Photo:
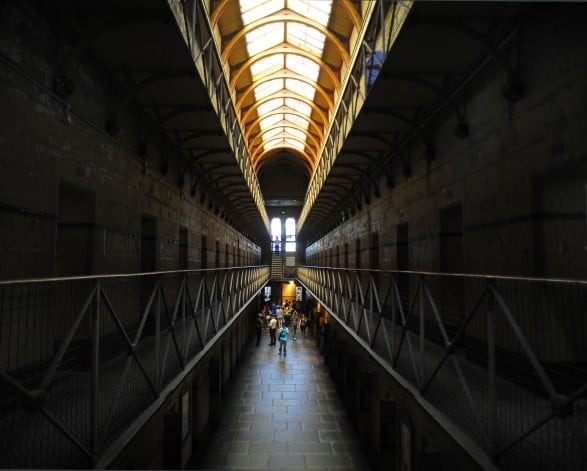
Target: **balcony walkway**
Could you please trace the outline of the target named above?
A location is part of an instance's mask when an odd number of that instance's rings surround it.
[[[298,470],[366,470],[370,469],[351,424],[346,417],[344,408],[313,338],[288,340],[287,356],[279,356],[277,346],[269,346],[269,333],[264,329],[260,347],[250,343],[228,387],[223,411],[218,428],[212,436],[205,455],[195,459],[188,469],[214,469],[237,470],[245,469]]]

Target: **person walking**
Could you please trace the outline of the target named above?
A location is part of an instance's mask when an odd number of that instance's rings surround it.
[[[297,329],[299,328],[299,324],[300,320],[297,310],[294,310],[293,312],[291,324],[293,328],[293,341],[297,340]]]
[[[307,319],[305,313],[303,313],[300,320],[300,329],[302,334],[302,338],[305,338],[306,334],[307,324]]]
[[[269,346],[277,345],[276,344],[276,335],[277,321],[276,317],[272,316],[271,320],[269,322],[269,326],[270,342]]]
[[[283,322],[283,310],[281,306],[282,305],[278,305],[276,311],[276,316],[278,323],[279,327],[281,327],[281,325]]]
[[[292,314],[292,310],[291,310],[288,308],[287,307],[284,311],[283,316],[283,323],[284,323],[286,327],[290,328],[291,326]]]
[[[256,333],[256,346],[259,346],[260,344],[262,333],[263,326],[264,322],[264,317],[263,312],[260,312],[256,320],[256,327],[255,325]]]
[[[286,356],[287,350],[287,343],[289,331],[288,327],[282,324],[278,331],[279,333],[279,343],[280,341],[279,350],[279,355],[281,355],[283,350],[283,355]]]

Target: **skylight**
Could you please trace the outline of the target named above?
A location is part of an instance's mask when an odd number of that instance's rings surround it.
[[[264,140],[268,140],[284,132],[284,128],[280,127],[279,127],[272,129],[263,133],[263,138]]]
[[[306,50],[320,56],[324,47],[325,35],[316,29],[300,23],[288,23],[287,32],[287,40],[288,42],[297,46],[304,50]]]
[[[284,54],[276,54],[264,58],[259,60],[251,65],[250,70],[254,81],[255,80],[262,76],[266,75],[268,71],[269,72],[278,71],[284,67]]]
[[[296,148],[303,150],[305,146],[304,145],[304,144],[297,140],[290,138],[285,138],[284,141],[284,143]]]
[[[265,17],[282,9],[285,7],[285,0],[241,0],[240,3],[243,24],[249,24],[257,19]]]
[[[259,100],[276,92],[284,88],[284,79],[274,79],[263,82],[254,89],[255,99]]]
[[[285,23],[270,23],[270,24],[262,26],[253,30],[245,35],[247,45],[247,49],[250,56],[254,56],[260,52],[275,46],[284,42],[285,38]]]
[[[239,0],[243,27],[225,38],[227,46],[226,57],[234,68],[233,79],[235,90],[239,90],[241,103],[247,106],[239,110],[252,152],[259,159],[267,150],[280,147],[290,147],[305,152],[316,153],[322,136],[318,137],[324,125],[325,114],[313,105],[317,90],[321,67],[325,66],[323,55],[326,42],[334,40],[325,34],[330,18],[333,2],[329,0]],[[235,46],[243,41],[249,56],[239,55],[237,60],[231,59],[231,53],[239,51]],[[323,88],[330,91],[337,86],[333,72],[329,70],[325,76],[332,84]],[[321,115],[319,125],[310,124],[316,117],[314,111]],[[252,105],[249,98],[253,96],[257,103]],[[312,126],[312,134],[307,134]]]
[[[298,111],[302,113],[309,116],[311,113],[311,106],[299,100],[292,98],[286,98],[285,101],[286,106],[291,107],[294,111]]]
[[[305,145],[302,143],[294,139],[282,138],[277,138],[279,139],[274,139],[266,142],[264,146],[264,151],[269,150],[274,148],[283,147],[291,147],[303,152]]]
[[[288,8],[307,17],[312,18],[324,26],[327,26],[331,11],[332,5],[332,0],[310,0],[312,1],[304,0],[288,0],[287,4]],[[280,3],[279,1],[274,3]]]
[[[309,127],[309,120],[305,119],[298,115],[290,114],[285,114],[283,119],[286,119],[294,124],[298,125],[300,127],[305,128]]]
[[[267,113],[284,105],[284,99],[282,98],[277,98],[270,100],[258,106],[257,113],[262,116]]]
[[[284,119],[282,114],[276,114],[267,117],[263,119],[259,122],[259,125],[261,129],[266,129],[278,123]]]
[[[299,55],[293,54],[287,54],[285,63],[287,68],[314,81],[316,81],[318,78],[320,67],[317,62],[315,62],[305,57]]]
[[[307,83],[297,79],[291,79],[289,78],[285,80],[285,86],[286,88],[295,92],[313,101],[315,95],[316,89]]]
[[[290,127],[284,127],[284,132],[287,132],[288,134],[301,140],[305,140],[306,138],[306,134],[298,129]]]

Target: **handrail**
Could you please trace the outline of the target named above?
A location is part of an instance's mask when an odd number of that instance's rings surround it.
[[[560,283],[569,283],[583,285],[587,285],[587,280],[568,278],[535,277],[525,276],[502,275],[490,274],[464,273],[433,272],[429,271],[397,270],[373,269],[354,269],[334,267],[317,266],[307,265],[298,265],[294,268],[325,269],[332,271],[366,273],[408,274],[415,275],[423,275],[464,278],[492,280],[527,281],[537,282]]]
[[[236,268],[240,269],[251,268],[261,268],[265,265],[251,265],[249,266],[225,267],[202,269],[168,270],[160,271],[114,274],[112,274],[76,276],[64,277],[53,277],[35,278],[8,280],[0,281],[0,286],[12,284],[42,283],[47,282],[58,282],[82,280],[97,279],[110,279],[121,278],[142,277],[155,275],[176,274],[190,274],[225,271],[231,271]]]
[[[370,270],[318,267],[297,267],[297,278],[335,320],[393,377],[412,394],[413,398],[479,463],[492,462],[501,469],[553,469],[562,464],[567,469],[579,469],[583,464],[583,453],[580,436],[576,432],[584,425],[583,405],[587,396],[587,348],[584,341],[587,331],[584,302],[587,297],[587,280],[385,270]]]
[[[213,269],[169,271],[135,274],[103,275],[0,282],[0,438],[0,468],[72,468],[105,467],[121,451],[128,440],[167,399],[169,395],[231,326],[258,295],[270,277],[268,265]]]
[[[201,0],[188,0],[180,2],[173,0],[167,0],[174,18],[193,59],[194,65],[204,85],[206,86],[211,103],[219,118],[240,169],[246,182],[268,234],[269,232],[269,221],[257,177],[254,171],[249,151],[244,143],[244,132],[234,102],[229,84],[224,73],[224,68],[205,3]],[[188,14],[191,9],[191,21]],[[205,33],[206,39],[200,38]]]
[[[358,115],[378,73],[373,70],[381,67],[395,40],[411,8],[413,2],[388,2],[381,0],[374,2],[368,2],[364,13],[363,24],[353,51],[345,77],[341,84],[341,90],[338,96],[324,140],[306,192],[305,201],[297,225],[297,232],[300,233],[305,222],[348,134],[354,121]],[[374,53],[376,45],[381,53],[381,58],[376,58]],[[374,65],[374,59],[380,63]]]

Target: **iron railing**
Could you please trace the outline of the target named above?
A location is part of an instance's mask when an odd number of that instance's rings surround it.
[[[225,67],[223,63],[210,21],[207,3],[202,0],[187,0],[183,1],[167,0],[180,32],[190,52],[195,68],[208,92],[211,105],[214,109],[224,130],[236,161],[267,230],[269,232],[269,221],[256,173],[252,164],[249,150],[245,140],[242,127],[229,84],[226,77]]]
[[[402,27],[412,7],[413,1],[394,1],[378,0],[365,3],[365,10],[362,14],[363,25],[358,33],[359,40],[351,54],[351,65],[343,79],[341,93],[339,93],[333,117],[328,126],[325,139],[320,151],[318,161],[313,171],[305,198],[304,205],[297,223],[297,229],[299,233],[307,219],[352,127],[360,112]]]
[[[160,403],[234,321],[269,279],[269,266],[206,270],[0,282],[0,468],[87,468],[105,463],[104,456],[115,451],[117,441],[135,427],[139,416]]]
[[[587,457],[587,281],[386,271],[377,271],[306,267],[297,269],[297,277],[341,325],[398,379],[408,386],[418,401],[436,416],[437,420],[475,446],[483,456],[502,469],[565,470],[584,469]]]

